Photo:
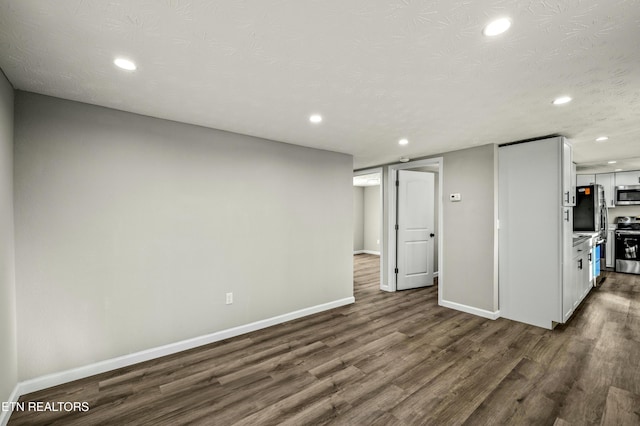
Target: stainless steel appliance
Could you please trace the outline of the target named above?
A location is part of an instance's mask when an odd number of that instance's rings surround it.
[[[605,198],[604,187],[601,185],[589,185],[585,186],[580,186],[576,188],[576,204],[573,208],[573,229],[575,233],[598,233],[597,244],[601,244],[606,241],[607,235],[608,211]]]
[[[615,205],[640,205],[640,185],[625,185],[623,186],[616,186],[615,191]]]
[[[618,217],[616,221],[617,226],[615,232],[615,268],[616,272],[640,274],[640,220],[635,217]]]

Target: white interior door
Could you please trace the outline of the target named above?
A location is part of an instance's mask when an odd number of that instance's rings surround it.
[[[398,174],[397,245],[397,275],[396,290],[402,290],[433,285],[434,233],[434,173],[399,170]]]

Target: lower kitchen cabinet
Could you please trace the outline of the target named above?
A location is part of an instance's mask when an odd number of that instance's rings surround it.
[[[588,240],[573,247],[572,269],[572,279],[565,280],[563,284],[563,319],[565,323],[571,316],[580,303],[589,292],[592,287],[592,282],[590,278],[591,262],[590,256],[591,248]]]
[[[607,239],[605,249],[605,266],[608,268],[614,268],[614,262],[615,238],[614,229],[607,229]],[[614,226],[613,224],[609,226]]]

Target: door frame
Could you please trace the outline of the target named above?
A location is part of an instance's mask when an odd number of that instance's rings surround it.
[[[444,280],[443,267],[443,243],[444,239],[443,228],[443,165],[444,161],[443,157],[436,157],[427,159],[395,164],[387,166],[388,173],[387,174],[388,201],[387,206],[387,246],[386,268],[387,272],[387,285],[381,288],[386,291],[395,292],[397,289],[396,275],[394,271],[396,266],[396,255],[397,251],[395,235],[397,188],[395,184],[398,170],[403,170],[438,164],[438,205],[438,249],[438,294],[439,304],[442,297],[442,291]]]
[[[353,173],[353,177],[358,176],[376,173],[378,173],[380,177],[379,191],[380,199],[379,209],[380,211],[380,230],[379,228],[380,242],[379,246],[380,254],[380,262],[379,271],[380,287],[383,288],[383,277],[384,279],[382,263],[384,258],[385,237],[384,230],[385,217],[384,212],[384,171],[383,167],[375,167],[377,168],[372,168],[355,171]]]

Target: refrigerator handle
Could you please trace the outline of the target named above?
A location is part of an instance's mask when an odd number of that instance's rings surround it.
[[[565,213],[564,211],[565,217],[565,221],[569,222],[570,218],[569,217],[570,214],[569,209],[565,209]]]
[[[603,224],[604,226],[603,238],[606,242],[608,236],[607,232],[608,230],[609,218],[608,213],[608,208],[606,204],[606,199],[603,204],[604,208],[605,216],[605,224]]]

